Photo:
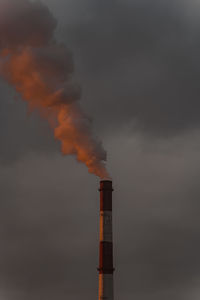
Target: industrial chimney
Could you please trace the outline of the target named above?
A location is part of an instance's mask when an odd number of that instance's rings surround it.
[[[99,269],[98,267],[99,273],[99,300],[114,300],[113,291],[113,274],[114,270],[113,265],[113,248],[112,225],[112,192],[113,190],[112,185],[112,181],[108,180],[101,180],[100,183],[100,190],[99,188],[100,194],[100,236],[99,259]]]

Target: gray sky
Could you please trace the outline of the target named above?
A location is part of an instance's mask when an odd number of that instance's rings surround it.
[[[199,55],[200,41],[200,26],[199,22],[200,6],[196,1],[118,0],[44,0],[58,23],[56,34],[57,39],[64,42],[73,53],[75,66],[75,78],[82,87],[81,107],[93,118],[94,133],[102,140],[108,155],[108,168],[113,178],[114,189],[114,210],[115,292],[116,298],[125,300],[170,299],[175,300],[200,299],[200,219],[199,154],[200,148],[199,87],[200,63]],[[0,253],[0,296],[1,300],[26,299],[32,300],[45,299],[97,299],[98,276],[96,268],[98,263],[98,178],[88,174],[85,166],[78,163],[74,157],[64,157],[60,154],[59,143],[55,141],[48,124],[35,113],[28,114],[26,105],[2,79],[0,83],[0,197],[1,242]]]

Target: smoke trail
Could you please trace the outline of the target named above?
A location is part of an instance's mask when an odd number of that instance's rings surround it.
[[[27,101],[31,110],[38,110],[42,117],[46,118],[54,130],[54,134],[56,139],[60,140],[63,154],[71,154],[76,156],[78,161],[83,162],[88,168],[89,172],[93,173],[102,178],[109,177],[105,167],[106,154],[100,142],[93,138],[91,131],[91,123],[88,118],[82,111],[79,105],[80,93],[80,89],[73,81],[73,63],[72,56],[68,49],[63,45],[56,42],[53,36],[57,23],[46,6],[39,1],[32,2],[29,0],[0,0],[0,74],[20,93],[23,100]]]

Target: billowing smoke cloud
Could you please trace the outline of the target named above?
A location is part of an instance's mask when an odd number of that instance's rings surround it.
[[[101,143],[92,136],[90,119],[82,112],[78,101],[80,98],[80,88],[73,81],[73,61],[72,56],[68,49],[63,45],[56,42],[53,35],[56,27],[56,21],[49,11],[47,7],[38,1],[34,2],[27,0],[0,0],[0,73],[15,89],[28,104],[30,110],[38,110],[41,116],[47,119],[54,132],[55,138],[61,141],[62,149],[62,154],[68,154],[75,155],[78,161],[85,163],[90,173],[93,173],[100,177],[109,177],[105,168],[106,153],[102,147]]]

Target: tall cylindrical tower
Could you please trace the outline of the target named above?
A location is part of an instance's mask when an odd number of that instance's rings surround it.
[[[106,180],[102,180],[100,183],[100,190],[99,188],[100,194],[100,236],[99,259],[99,300],[114,300],[113,289],[113,274],[114,270],[113,265],[113,247],[112,224],[112,192],[113,190],[112,185],[112,181]]]

